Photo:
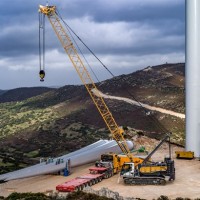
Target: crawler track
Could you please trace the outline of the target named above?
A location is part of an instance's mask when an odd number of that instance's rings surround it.
[[[160,177],[140,177],[130,178],[126,177],[125,179],[124,177],[124,183],[128,185],[164,185],[166,184],[166,180],[164,178]]]

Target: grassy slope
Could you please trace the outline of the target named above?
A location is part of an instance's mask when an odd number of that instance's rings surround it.
[[[83,124],[77,120],[77,116],[86,110],[87,104],[81,103],[82,100],[83,102],[82,95],[78,98],[76,92],[74,93],[71,90],[75,89],[75,92],[77,88],[76,86],[69,86],[34,97],[28,99],[20,102],[12,102],[0,104],[0,113],[1,111],[0,120],[1,124],[0,129],[0,162],[1,168],[0,173],[2,173],[32,164],[37,163],[40,157],[56,156],[61,155],[64,153],[70,152],[80,148],[108,135],[104,129],[100,130],[96,130],[96,128],[91,125]],[[78,92],[82,92],[82,87],[80,87]],[[86,95],[86,92],[82,93]]]
[[[185,71],[184,64],[166,64],[158,66],[152,67],[148,67],[144,69],[128,75],[123,75],[115,78],[102,84],[104,92],[113,95],[127,97],[132,99],[136,99],[141,102],[154,106],[159,107],[181,113],[185,113],[185,94],[184,96]],[[151,112],[151,114],[148,118],[145,114],[145,110],[135,106],[131,106],[127,104],[116,105],[113,100],[109,105],[114,106],[114,112],[116,112],[115,116],[117,116],[119,124],[130,126],[134,128],[139,129],[146,131],[148,136],[161,138],[158,133],[161,131],[157,125],[157,121],[169,131],[173,133],[172,140],[174,142],[184,145],[184,137],[185,121],[186,120],[156,112]],[[120,112],[124,116],[122,120],[120,118]]]
[[[83,86],[66,86],[25,100],[17,102],[0,103],[0,157],[1,173],[38,162],[38,157],[55,156],[75,150],[93,142],[101,138],[108,138],[109,133],[105,129],[105,125]],[[106,81],[101,85],[100,90],[107,92],[112,95],[129,97],[133,99],[130,92],[140,101],[152,105],[161,107],[179,112],[184,112],[184,65],[176,64],[178,65],[167,65],[150,68],[125,76],[116,78]],[[131,105],[123,102],[109,100],[105,100],[113,115],[119,125],[127,126],[144,131],[146,135],[157,138],[161,138],[160,130],[155,123],[147,117],[143,109]],[[162,125],[173,133],[173,141],[184,145],[184,121],[175,117],[158,113],[153,113]],[[128,87],[129,93],[125,92]]]

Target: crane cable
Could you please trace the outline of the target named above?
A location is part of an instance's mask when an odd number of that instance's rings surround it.
[[[40,72],[39,70],[40,81],[44,81],[45,73],[45,15],[43,15],[43,14],[39,12],[39,62]]]
[[[70,30],[79,40],[90,52],[101,64],[111,75],[112,77],[116,77],[114,75],[104,64],[95,54],[85,43],[73,30],[63,19],[60,14],[58,10],[57,9],[57,14],[62,21],[64,23],[68,30]]]
[[[83,41],[73,30],[63,19],[60,14],[58,10],[57,9],[57,13],[56,13],[65,25],[69,31],[70,30],[78,39],[91,53],[101,64],[111,75],[114,79],[116,77],[105,65],[95,54]],[[126,87],[125,88],[126,92],[134,99],[143,110],[148,117],[148,118],[152,120],[157,127],[162,131],[166,132],[170,132],[153,116],[149,115],[148,116],[146,110],[142,105]],[[128,85],[123,77],[121,75],[121,80]],[[69,33],[71,34],[70,31]]]
[[[76,41],[72,34],[73,32],[75,36],[76,35],[76,37],[79,37],[77,36],[74,31],[71,30],[71,29],[67,24],[62,18],[58,10],[56,12],[57,15],[62,21],[64,23],[67,30],[75,44],[77,48],[81,54],[85,61],[89,67],[91,71],[95,77],[97,81],[97,82],[101,82],[100,81],[94,71],[84,55]],[[80,39],[80,38],[78,39],[82,42]]]
[[[101,64],[110,74],[114,79],[116,77],[106,66],[95,54],[85,43],[73,30],[63,19],[60,14],[58,10],[57,11],[56,13],[65,25],[71,36],[71,31],[78,39],[89,51]],[[154,117],[156,116],[151,115],[147,115],[146,107],[145,109],[142,105],[129,90],[125,87],[126,92],[134,99],[143,110],[148,117],[148,118],[152,120],[159,130],[160,129],[162,131],[166,132],[170,132]],[[123,77],[122,75],[120,78],[126,85],[127,83],[127,86],[129,86],[126,81]],[[74,39],[73,37],[72,37],[74,41],[75,41]],[[77,43],[75,42],[76,44],[77,46]],[[79,46],[78,48],[80,49]],[[93,74],[95,74],[94,72]],[[96,78],[96,75],[95,76]]]

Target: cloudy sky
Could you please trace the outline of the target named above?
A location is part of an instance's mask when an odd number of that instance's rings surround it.
[[[185,9],[184,0],[59,0],[49,0],[49,5],[56,5],[62,17],[70,26],[95,53],[110,70],[116,75],[130,73],[148,66],[156,65],[168,62],[169,63],[184,62],[185,28]],[[55,34],[50,26],[48,20],[46,23],[46,75],[45,82],[41,83],[38,76],[39,68],[38,45],[38,4],[46,5],[46,0],[0,0],[0,89],[9,89],[19,87],[42,86],[60,86],[68,84],[80,84],[78,76],[64,51],[59,43]],[[80,46],[90,64],[101,81],[111,77],[92,56],[85,49]]]

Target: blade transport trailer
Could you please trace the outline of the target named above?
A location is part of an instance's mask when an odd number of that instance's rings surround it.
[[[85,187],[94,185],[95,184],[102,181],[102,179],[111,177],[113,174],[111,170],[111,169],[104,167],[94,167],[89,169],[90,173],[77,177],[64,183],[57,186],[56,185],[56,190],[60,191],[61,192],[70,192],[83,190]]]

